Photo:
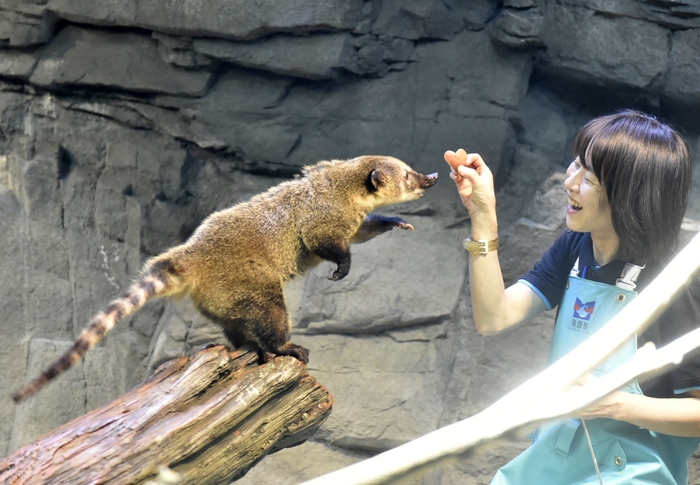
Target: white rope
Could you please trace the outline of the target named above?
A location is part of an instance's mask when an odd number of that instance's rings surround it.
[[[593,446],[588,429],[587,425],[585,420],[581,420],[581,421],[585,434],[592,460],[600,485],[604,485],[598,463]]]
[[[669,304],[675,295],[689,283],[693,275],[700,267],[700,234],[698,234],[644,291],[611,320],[608,324],[567,355],[477,415],[437,430],[393,449],[347,467],[303,483],[302,485],[360,485],[383,484],[422,467],[435,465],[447,459],[456,457],[510,431],[529,429],[544,422],[571,414],[636,378],[678,364],[686,354],[700,345],[700,328],[659,350],[647,346],[639,350],[633,359],[609,374],[583,387],[567,390],[577,380],[613,352],[635,333],[641,333]]]

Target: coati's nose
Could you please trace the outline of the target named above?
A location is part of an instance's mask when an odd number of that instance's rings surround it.
[[[435,173],[429,174],[424,176],[424,180],[422,181],[421,185],[423,188],[427,188],[431,187],[436,184],[438,178],[438,174],[436,171]]]

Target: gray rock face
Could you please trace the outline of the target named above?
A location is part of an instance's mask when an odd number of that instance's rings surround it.
[[[559,3],[569,6],[578,6],[583,5],[596,11],[611,17],[621,16],[642,19],[673,29],[682,28],[696,28],[700,26],[700,6],[691,0],[643,0],[639,1],[633,0],[592,0],[584,3],[576,0],[564,0]]]
[[[58,17],[51,13],[43,10],[41,0],[24,2],[16,0],[8,0],[0,13],[0,39],[15,47],[24,47],[42,44],[50,40],[56,25]]]
[[[203,93],[211,76],[209,72],[193,72],[174,68],[163,62],[158,54],[156,43],[149,36],[136,34],[116,34],[72,27],[63,29],[43,54],[31,76],[30,82],[41,87],[53,87],[61,85],[115,89],[136,92],[159,92],[186,96],[199,95]]]
[[[330,34],[304,37],[277,36],[254,43],[238,43],[207,39],[195,40],[193,47],[195,52],[246,67],[269,70],[274,73],[309,79],[325,79],[338,77],[337,71],[347,63],[352,51],[349,34]]]
[[[694,147],[700,131],[687,115],[700,108],[700,82],[696,72],[700,10],[691,1],[575,0],[375,1],[265,1],[5,0],[0,6],[0,295],[0,331],[6,344],[0,352],[0,385],[8,394],[37,373],[69,345],[93,315],[129,285],[145,259],[183,241],[209,213],[247,199],[320,160],[371,154],[394,155],[423,172],[440,172],[440,182],[421,200],[381,210],[404,218],[415,226],[415,232],[396,230],[354,248],[351,272],[342,282],[327,281],[333,265],[323,264],[288,284],[285,292],[294,325],[292,340],[311,349],[310,372],[335,395],[332,416],[310,442],[266,458],[239,482],[262,485],[310,478],[364,458],[481,411],[543,368],[555,315],[546,312],[529,325],[489,338],[477,335],[471,314],[467,258],[461,240],[470,233],[470,221],[454,190],[442,153],[462,147],[481,154],[496,175],[503,278],[510,285],[534,264],[564,227],[564,170],[572,159],[571,142],[575,130],[592,117],[628,106],[644,109],[678,125]],[[224,339],[221,330],[184,301],[155,301],[119,325],[76,367],[22,406],[0,402],[0,450],[7,454],[76,416],[116,398],[149,375],[162,362]],[[409,481],[421,485],[486,484],[497,468],[527,446],[523,438]],[[685,243],[700,227],[700,170],[696,170],[682,236]],[[691,484],[700,474],[700,460],[691,461]]]
[[[700,69],[695,61],[697,52],[700,47],[700,30],[696,29],[675,32],[671,38],[671,44],[669,68],[667,76],[668,81],[663,85],[663,94],[678,104],[693,103],[700,101],[700,87],[697,81]]]
[[[26,80],[33,70],[38,59],[30,55],[10,51],[8,52],[4,52],[0,60],[0,73],[7,78],[17,78]]]
[[[447,4],[436,0],[420,1],[415,0],[404,2],[397,0],[390,0],[381,2],[376,22],[373,27],[373,33],[388,35],[410,39],[431,38],[448,39],[461,29],[463,22],[459,16],[453,14]]]
[[[567,7],[553,4],[548,7],[547,17],[541,35],[547,47],[543,57],[542,69],[554,73],[563,78],[572,79],[588,84],[608,85],[619,88],[646,89],[666,71],[668,62],[669,40],[669,31],[663,27],[647,21],[627,17],[615,18],[597,15],[595,11],[588,8],[571,6]]]
[[[109,0],[47,0],[46,9],[65,19],[75,22],[109,26],[135,27],[179,35],[208,37],[206,36],[240,39],[250,39],[260,37],[272,32],[328,30],[348,30],[355,26],[359,19],[362,7],[361,0],[343,1],[330,1],[296,0],[291,3],[282,4],[273,0],[258,1],[252,4],[244,0],[225,0],[214,2],[203,0],[184,2],[165,0],[146,2],[131,0],[120,2]]]
[[[209,58],[237,65],[305,79],[318,80],[336,78],[345,70],[362,75],[382,76],[392,70],[402,70],[406,68],[409,61],[413,61],[414,42],[400,37],[363,35],[355,36],[345,33],[330,33],[304,37],[278,35],[254,42],[235,42],[210,38],[193,40],[191,47],[182,45],[182,56],[169,55],[168,61],[181,65],[189,66],[201,64],[202,60],[189,60],[193,56],[199,56],[198,59]]]
[[[541,0],[512,0],[504,2],[504,7],[499,13],[492,26],[492,35],[495,40],[509,47],[519,49],[530,49],[544,46],[544,42],[540,35],[544,18],[545,1]]]

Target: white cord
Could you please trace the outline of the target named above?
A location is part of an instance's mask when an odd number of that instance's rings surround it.
[[[604,485],[597,461],[592,444],[587,426],[584,420],[581,420],[588,444],[593,463],[600,483],[600,485]]]

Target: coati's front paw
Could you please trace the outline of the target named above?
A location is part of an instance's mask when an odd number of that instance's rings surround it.
[[[337,281],[343,278],[349,274],[350,268],[350,260],[349,254],[345,261],[341,261],[338,265],[336,270],[329,279],[329,280],[333,281]]]
[[[399,217],[385,218],[386,223],[392,228],[397,227],[401,229],[414,231],[414,227],[409,223]]]
[[[343,279],[350,272],[348,271],[342,271],[339,269],[335,271],[334,272],[328,279],[332,281],[337,281]]]

